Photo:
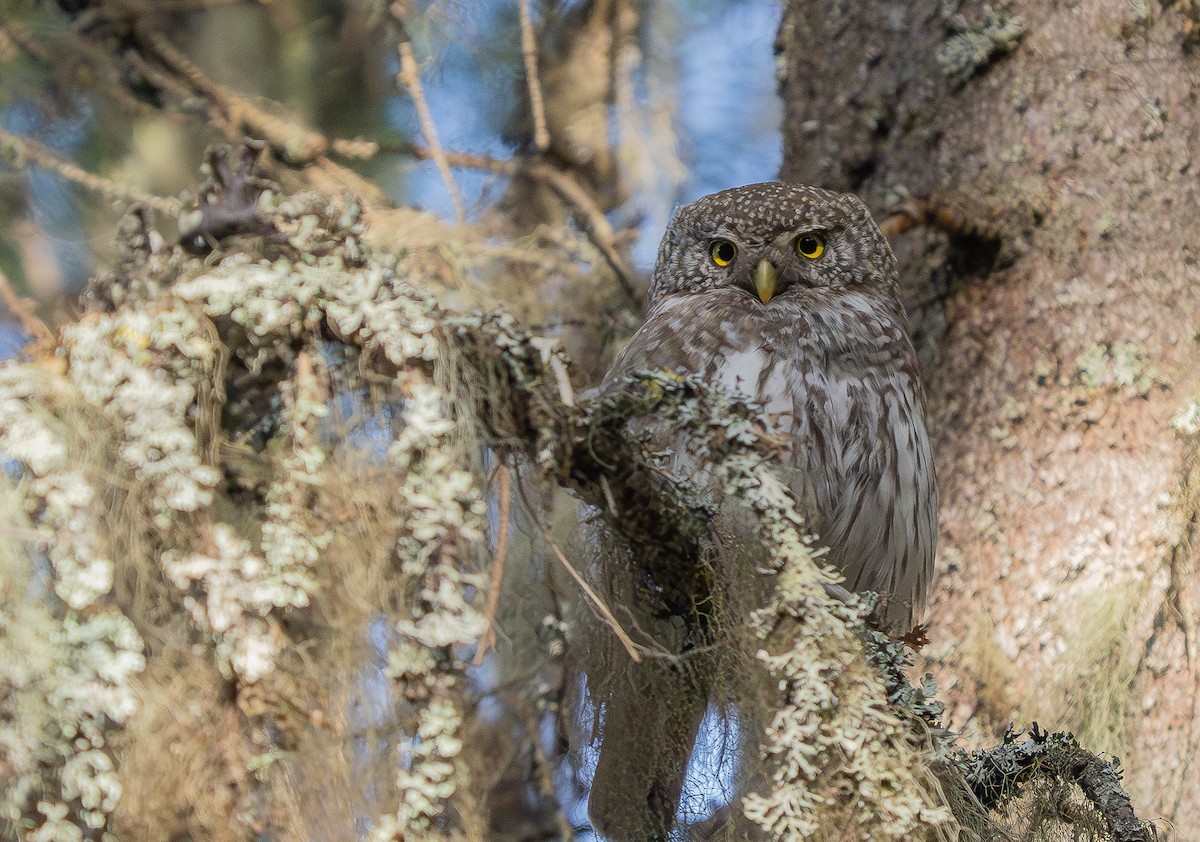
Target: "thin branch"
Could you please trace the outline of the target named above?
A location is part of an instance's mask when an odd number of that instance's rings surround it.
[[[357,160],[371,160],[380,152],[380,146],[377,142],[363,139],[356,139],[334,138],[331,142],[331,151],[341,156]]]
[[[456,219],[460,225],[465,224],[465,214],[463,201],[440,142],[435,123],[420,81],[419,67],[414,54],[411,41],[403,21],[399,3],[393,3],[391,9],[393,18],[400,32],[397,48],[400,61],[399,80],[407,89],[416,109],[421,130],[429,146],[430,154],[444,182],[454,206]]]
[[[530,100],[530,106],[534,123],[534,143],[538,153],[548,150],[550,140],[547,126],[543,96],[538,68],[538,59],[537,46],[532,23],[529,0],[518,0],[523,61]]]
[[[557,384],[560,398],[565,406],[571,408],[575,407],[575,397],[566,364],[559,356],[551,356],[549,362],[550,367]]]
[[[531,162],[525,170],[530,176],[546,184],[564,201],[575,209],[581,220],[585,233],[613,272],[621,288],[632,302],[643,308],[645,303],[642,295],[633,284],[633,273],[627,266],[616,246],[614,232],[602,210],[572,176],[565,172],[542,162]]]
[[[54,340],[54,334],[44,322],[34,312],[35,302],[30,299],[20,297],[12,287],[6,275],[0,269],[0,300],[11,314],[16,317],[25,333],[34,339],[39,345],[51,346]]]
[[[505,569],[508,543],[509,524],[511,512],[511,475],[508,466],[501,463],[496,471],[499,485],[498,516],[498,529],[490,583],[486,607],[486,626],[479,642],[474,660],[475,665],[480,665],[488,651],[495,647],[495,636],[494,629]]]
[[[273,114],[255,104],[245,97],[213,81],[181,51],[159,32],[151,30],[141,30],[138,34],[141,42],[152,51],[155,57],[174,73],[185,80],[199,93],[222,108],[232,123],[245,126],[247,130],[267,141],[293,163],[306,164],[325,154],[330,144],[324,136],[288,118]]]
[[[45,63],[51,63],[53,59],[53,52],[29,33],[25,27],[19,25],[14,21],[0,19],[0,33],[4,34],[23,51],[32,58]]]
[[[629,636],[603,600],[588,584],[584,578],[566,557],[562,550],[536,516],[532,519],[544,541],[560,563],[595,607],[604,621],[615,634],[632,661],[636,663],[641,661],[642,656]],[[524,491],[519,489],[524,503],[531,513],[535,510],[524,497]]]
[[[321,188],[335,193],[346,189],[371,206],[390,207],[392,202],[381,189],[352,170],[334,162],[327,153],[360,160],[373,158],[380,148],[373,141],[330,138],[297,122],[284,106],[257,98],[265,107],[211,79],[181,51],[158,32],[142,32],[139,45],[144,54],[136,49],[127,50],[122,58],[160,90],[175,98],[181,112],[203,115],[216,124],[231,143],[237,143],[246,135],[266,141],[283,163],[306,168],[306,175]]]
[[[60,157],[37,141],[12,134],[0,128],[0,153],[14,165],[19,167],[30,164],[55,173],[68,181],[111,200],[139,203],[156,212],[172,218],[177,217],[181,210],[181,206],[177,199],[156,196],[96,175]]]
[[[629,420],[693,399],[704,400],[708,392],[692,378],[649,376],[568,407],[563,401],[543,348],[528,334],[514,329],[497,317],[488,316],[475,323],[447,324],[447,342],[460,352],[472,382],[491,383],[478,417],[485,437],[496,449],[522,452],[529,460],[558,475],[559,481],[576,492],[582,500],[607,513],[607,528],[630,547],[637,547],[648,578],[663,585],[654,593],[663,610],[687,617],[694,613],[693,595],[704,587],[708,568],[699,563],[711,541],[712,504],[677,478],[667,476],[629,429]],[[496,348],[521,349],[506,356],[497,355]],[[525,361],[514,369],[513,359]]]
[[[518,159],[502,159],[480,154],[442,150],[443,157],[451,167],[480,170],[508,176],[517,174],[522,169],[522,162]],[[419,143],[411,142],[403,142],[396,144],[380,144],[380,151],[389,154],[409,155],[424,160],[434,160],[434,153],[430,148]]]
[[[529,177],[545,184],[562,200],[571,207],[580,220],[584,233],[614,274],[622,290],[633,305],[644,310],[645,301],[634,282],[635,273],[629,268],[616,245],[616,235],[603,212],[572,175],[541,160],[505,160],[483,155],[434,149],[414,143],[408,143],[396,151],[409,154],[422,159],[444,162],[447,166],[482,170],[511,176],[523,173]]]

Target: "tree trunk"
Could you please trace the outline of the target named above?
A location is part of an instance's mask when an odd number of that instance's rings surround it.
[[[1188,50],[1197,13],[1191,3],[1009,2],[997,13],[977,2],[831,4],[793,0],[786,4],[780,35],[785,110],[783,179],[861,193],[888,229],[909,287],[913,323],[924,360],[943,501],[940,561],[926,649],[950,706],[950,725],[978,742],[995,741],[1007,720],[1075,730],[1085,748],[1119,755],[1139,814],[1166,817],[1178,828],[1200,827],[1200,778],[1190,763],[1197,750],[1194,565],[1198,507],[1195,402],[1200,393],[1200,286],[1196,282],[1200,211],[1192,160],[1200,138],[1194,84],[1198,61]]]

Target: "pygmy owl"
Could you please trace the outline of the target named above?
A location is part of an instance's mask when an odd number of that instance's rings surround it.
[[[779,466],[819,544],[828,548],[827,562],[842,572],[849,590],[877,592],[882,599],[876,616],[891,633],[906,633],[922,616],[932,571],[936,537],[937,493],[915,353],[906,331],[894,255],[860,199],[812,187],[766,182],[722,191],[679,209],[665,233],[651,281],[649,310],[645,322],[618,356],[602,388],[617,388],[625,376],[644,370],[686,371],[761,403],[785,443]],[[652,718],[649,698],[638,699],[636,691],[613,700],[592,797],[592,817],[626,798],[645,804],[669,827],[682,781],[682,765],[691,747],[663,747],[658,757],[629,765],[616,746],[622,707],[635,719]],[[636,835],[610,820],[613,839]],[[692,738],[704,706],[694,707]]]

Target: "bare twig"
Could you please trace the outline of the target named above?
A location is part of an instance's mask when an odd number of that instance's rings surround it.
[[[541,162],[531,162],[525,171],[532,177],[546,184],[563,200],[574,208],[590,240],[613,272],[619,284],[629,299],[642,308],[645,303],[642,296],[632,282],[633,273],[627,266],[616,246],[614,232],[603,212],[573,177],[566,172]]]
[[[599,484],[603,494],[607,507],[607,511],[612,515],[616,517],[619,511],[609,483],[606,476],[601,475],[599,479]]]
[[[305,127],[286,117],[271,113],[240,94],[213,81],[181,51],[159,32],[151,30],[139,31],[139,39],[163,65],[185,80],[199,93],[221,108],[232,123],[245,126],[248,131],[259,136],[281,151],[290,162],[306,164],[325,154],[329,147],[329,141],[321,134]]]
[[[575,405],[574,393],[565,362],[559,356],[551,356],[549,362],[550,368],[555,378],[558,388],[560,398],[565,406],[572,409]]]
[[[514,175],[522,169],[522,162],[518,159],[501,159],[479,154],[442,150],[443,157],[451,167],[481,170],[503,175]],[[381,146],[381,151],[386,153],[408,155],[425,160],[433,160],[435,154],[429,147],[413,142],[405,142],[397,145]]]
[[[11,41],[32,58],[45,63],[52,62],[54,52],[29,33],[27,29],[13,21],[0,18],[0,32],[7,36]]]
[[[344,157],[359,160],[369,160],[375,157],[380,151],[380,146],[377,142],[363,139],[355,139],[333,138],[331,142],[331,151]]]
[[[42,320],[34,312],[34,304],[32,300],[20,297],[14,290],[5,274],[0,269],[0,300],[11,314],[16,317],[24,332],[40,344],[48,346],[54,341],[54,334]]]
[[[498,527],[495,552],[486,607],[486,626],[479,642],[474,660],[475,665],[482,664],[484,657],[495,645],[495,636],[494,629],[503,580],[507,552],[509,525],[511,510],[511,475],[507,465],[501,463],[497,469],[497,477],[499,485],[498,514]]]
[[[444,162],[447,166],[482,170],[510,176],[522,173],[549,186],[578,216],[585,234],[615,275],[619,285],[630,301],[640,309],[645,307],[645,299],[633,282],[635,273],[629,268],[616,245],[616,235],[603,212],[572,175],[541,160],[504,160],[481,155],[433,149],[416,143],[411,143],[398,150],[422,159]]]
[[[641,661],[642,656],[633,642],[602,598],[590,587],[584,578],[570,562],[549,532],[533,513],[536,511],[525,497],[524,490],[518,486],[518,490],[526,507],[531,514],[531,518],[538,530],[543,540],[580,589],[596,608],[604,622],[610,627],[626,651],[632,661],[636,663]]]
[[[550,141],[545,112],[545,108],[538,69],[538,57],[536,41],[532,23],[529,0],[518,0],[521,33],[522,53],[530,100],[530,106],[534,124],[534,144],[538,152],[544,152],[549,146]]]
[[[434,121],[420,81],[419,67],[412,48],[412,44],[403,20],[401,4],[393,3],[391,9],[392,15],[400,34],[397,46],[400,61],[399,80],[407,89],[416,109],[421,130],[429,147],[430,155],[441,175],[455,209],[456,220],[460,225],[465,223],[465,212],[462,198],[441,145]]]
[[[55,173],[66,180],[111,200],[139,203],[156,212],[171,217],[177,217],[182,207],[177,200],[145,193],[134,188],[104,178],[88,171],[69,161],[63,159],[35,140],[19,137],[0,128],[0,153],[16,166],[31,164]]]
[[[600,613],[604,621],[610,627],[629,655],[632,661],[640,662],[641,656],[630,637],[622,628],[611,611],[597,593],[589,586],[584,578],[571,564],[547,530],[539,522],[537,525],[542,537],[561,564]]]

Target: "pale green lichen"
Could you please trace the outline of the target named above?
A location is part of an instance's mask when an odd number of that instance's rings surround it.
[[[1134,344],[1126,343],[1098,343],[1091,346],[1076,359],[1076,365],[1080,378],[1086,387],[1093,390],[1114,389],[1126,392],[1143,398],[1156,386],[1163,385],[1165,381],[1156,369],[1150,364],[1144,351]]]
[[[252,552],[250,543],[227,524],[217,523],[211,526],[208,538],[209,548],[203,552],[166,552],[162,558],[162,566],[168,577],[184,595],[183,602],[199,626],[213,633],[217,638],[218,664],[227,677],[238,676],[247,683],[257,681],[272,668],[279,648],[278,638],[266,616],[282,589],[270,580],[266,564],[260,556]],[[194,585],[199,585],[202,595],[199,599],[191,594]]]
[[[408,760],[396,777],[401,799],[395,813],[377,822],[373,839],[426,831],[456,792],[461,775],[457,762],[461,721],[455,687],[464,668],[454,650],[477,640],[485,622],[466,596],[482,584],[462,568],[469,546],[482,540],[483,503],[474,475],[461,466],[461,452],[452,446],[462,431],[447,414],[449,398],[411,366],[437,361],[444,350],[436,335],[435,307],[377,264],[348,268],[338,258],[318,259],[313,264],[252,262],[234,256],[177,285],[172,292],[181,299],[199,304],[209,316],[227,316],[247,329],[249,341],[269,350],[277,343],[310,335],[323,324],[358,346],[378,348],[401,372],[404,399],[401,433],[387,449],[387,458],[402,479],[396,496],[404,501],[403,525],[394,550],[399,571],[414,579],[413,603],[396,622],[389,671],[407,699],[417,704],[416,736],[407,750]],[[264,618],[270,606],[301,606],[311,585],[304,572],[316,562],[331,534],[308,522],[304,488],[317,484],[325,453],[316,438],[315,422],[326,410],[312,387],[297,380],[295,391],[285,394],[282,431],[290,436],[290,451],[283,461],[283,477],[269,487],[260,556],[242,542],[219,558],[207,555],[173,561],[180,576],[204,576],[207,593],[217,586],[249,625],[228,658],[243,680],[257,678],[275,654]],[[203,606],[203,618],[212,628],[213,606]],[[223,635],[229,636],[235,626],[225,625]],[[246,661],[253,650],[260,660]]]
[[[1,802],[5,819],[28,826],[33,796],[37,798],[37,811],[46,818],[23,837],[29,839],[81,838],[79,825],[95,830],[105,829],[123,791],[113,760],[107,752],[106,730],[125,721],[138,710],[132,680],[145,666],[142,641],[129,620],[115,611],[105,611],[82,618],[69,614],[63,622],[44,628],[35,648],[14,647],[14,629],[0,622],[0,645],[6,666],[1,670],[9,690],[2,696],[6,723],[0,734],[0,745],[4,750],[9,785]]]
[[[123,429],[118,455],[149,488],[148,501],[158,528],[170,529],[177,512],[192,512],[209,505],[220,474],[203,460],[189,414],[196,400],[196,383],[214,369],[216,350],[192,311],[184,307],[148,303],[139,309],[122,309],[110,314],[94,314],[65,329],[63,341],[68,361],[68,375],[87,401],[109,413]]]
[[[319,440],[318,425],[329,413],[311,368],[304,366],[297,373],[294,384],[285,389],[281,432],[285,437],[288,450],[279,463],[280,478],[269,487],[266,494],[266,515],[262,530],[261,546],[271,587],[271,605],[301,607],[308,605],[309,594],[315,586],[311,571],[322,551],[332,539],[331,531],[309,513],[308,491],[320,485],[326,453]]]
[[[372,842],[388,842],[422,837],[421,833],[427,833],[431,824],[444,810],[444,805],[456,793],[460,771],[456,760],[462,749],[461,733],[463,724],[461,713],[455,705],[444,699],[434,699],[420,711],[415,737],[407,742],[405,750],[411,760],[397,773],[396,782],[401,795],[401,801],[395,813],[380,820],[369,837]]]
[[[458,425],[448,414],[449,398],[412,366],[436,361],[445,351],[435,334],[439,324],[432,304],[398,282],[395,275],[376,265],[348,269],[337,260],[318,260],[313,266],[288,262],[254,263],[234,257],[175,287],[174,294],[200,305],[209,316],[227,316],[246,327],[252,342],[264,345],[297,338],[325,323],[354,344],[378,348],[401,372],[402,432],[387,448],[387,459],[401,478],[397,497],[404,501],[403,523],[394,551],[397,568],[414,582],[412,603],[394,625],[398,637],[389,654],[389,672],[407,699],[418,705],[415,733],[396,781],[401,797],[395,813],[378,820],[371,838],[384,839],[426,832],[455,794],[462,774],[457,761],[462,723],[456,688],[464,668],[455,650],[476,641],[485,621],[466,595],[479,590],[481,581],[462,567],[470,546],[482,542],[483,502],[474,474],[462,467]],[[306,522],[304,487],[316,483],[325,455],[315,436],[315,423],[325,409],[298,377],[296,391],[286,396],[282,430],[291,437],[283,478],[268,489],[261,558],[243,542],[221,561],[205,555],[184,566],[187,576],[221,576],[223,594],[243,594],[247,563],[273,583],[267,603],[299,605],[310,586],[303,572],[315,563],[330,534]],[[267,605],[251,606],[248,597],[265,595],[262,588],[234,599],[240,618],[253,620],[259,630],[244,640],[256,642],[264,659],[272,656],[262,618]],[[294,599],[281,599],[290,575],[295,583]],[[213,608],[204,607],[210,626]]]
[[[53,617],[42,605],[31,603],[30,574],[19,568],[33,560],[6,553],[0,584],[6,612],[0,619],[0,749],[6,787],[0,802],[0,818],[21,829],[17,837],[30,840],[83,839],[83,827],[91,833],[105,830],[123,789],[106,745],[106,729],[121,724],[136,711],[136,696],[130,681],[144,668],[143,643],[132,624],[120,611],[96,606],[112,587],[113,564],[101,539],[108,527],[94,487],[79,459],[73,457],[63,421],[53,422],[47,405],[60,396],[66,404],[79,395],[57,395],[48,372],[30,364],[9,363],[0,368],[0,455],[22,465],[24,481],[9,485],[8,497],[30,520],[29,526],[20,530],[44,546],[51,570],[49,585],[67,606],[61,617]],[[16,589],[24,581],[24,594]]]
[[[461,750],[462,714],[453,689],[459,684],[464,667],[455,650],[475,642],[486,627],[484,617],[466,596],[483,583],[461,567],[468,544],[482,541],[483,501],[473,475],[461,468],[450,446],[457,426],[446,415],[446,397],[439,389],[414,376],[406,388],[403,431],[387,451],[390,462],[405,476],[400,493],[407,504],[406,520],[395,549],[397,564],[419,582],[409,616],[399,617],[394,627],[400,637],[389,656],[389,675],[401,682],[407,696],[420,704],[415,737],[405,749],[410,761],[402,766],[395,781],[401,797],[396,812],[376,823],[371,840],[406,839],[427,832],[457,791],[462,773],[457,758]]]
[[[392,277],[379,265],[350,269],[332,257],[310,265],[278,261],[274,263],[252,262],[236,255],[197,277],[180,283],[173,292],[184,300],[200,302],[209,315],[228,315],[259,339],[299,336],[325,319],[345,337],[356,337],[359,342],[376,344],[398,368],[415,359],[434,360],[440,349],[432,334],[437,325],[429,305],[419,299],[412,290],[397,290]]]
[[[763,536],[777,565],[776,586],[767,605],[753,614],[749,623],[766,645],[757,656],[778,683],[783,699],[766,730],[765,758],[771,770],[769,792],[748,794],[743,801],[746,816],[776,838],[808,838],[827,828],[828,816],[837,803],[830,793],[852,800],[846,811],[855,838],[904,840],[927,837],[955,838],[958,825],[949,808],[940,802],[939,793],[914,744],[911,729],[889,706],[882,676],[867,666],[860,637],[861,613],[855,602],[833,599],[824,588],[841,580],[833,571],[820,565],[786,486],[759,460],[741,454],[725,462],[730,484],[759,517]],[[777,640],[780,627],[787,630],[786,640]]]
[[[110,590],[113,577],[113,564],[96,531],[94,504],[95,491],[89,479],[71,459],[65,438],[49,421],[49,412],[37,408],[38,401],[45,396],[45,374],[33,367],[10,362],[0,367],[0,453],[23,464],[30,475],[24,506],[31,513],[37,510],[39,526],[44,529],[47,555],[54,569],[53,588],[72,609],[82,609]]]
[[[270,615],[273,609],[306,607],[315,584],[312,569],[332,537],[328,529],[314,522],[308,510],[306,490],[320,483],[320,471],[326,455],[317,438],[317,425],[328,413],[312,372],[305,369],[285,390],[281,434],[288,449],[278,463],[278,478],[266,491],[260,554],[229,524],[215,522],[209,530],[207,550],[189,553],[169,551],[162,557],[163,570],[184,595],[184,603],[198,624],[216,636],[218,664],[224,674],[247,683],[256,682],[273,669],[284,637]],[[192,594],[195,583],[200,585],[205,598],[198,599]]]
[[[986,6],[983,21],[954,35],[941,45],[937,52],[937,64],[954,85],[960,86],[998,57],[1012,52],[1018,45],[1026,32],[1026,23],[1019,17],[1011,17]]]
[[[1189,398],[1182,409],[1172,420],[1172,427],[1186,435],[1195,435],[1200,434],[1200,401],[1195,398]]]

